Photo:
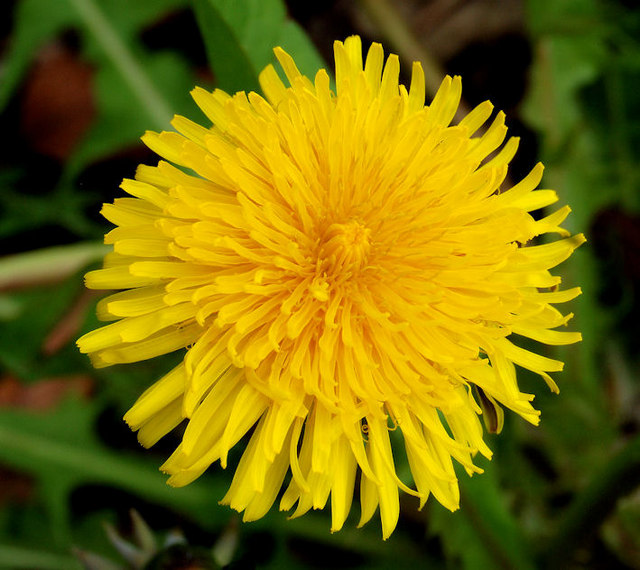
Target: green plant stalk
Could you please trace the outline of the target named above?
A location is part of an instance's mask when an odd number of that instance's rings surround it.
[[[112,248],[97,242],[86,242],[71,245],[52,247],[9,256],[0,259],[0,290],[18,289],[44,283],[52,283],[60,281],[79,270],[85,266],[102,258]]]
[[[555,534],[539,557],[542,568],[567,568],[567,560],[584,539],[597,529],[615,507],[617,500],[630,492],[640,485],[640,436],[637,436],[606,463],[593,477],[587,487],[581,491],[566,511]]]
[[[164,98],[156,88],[146,71],[137,61],[99,7],[95,0],[68,0],[74,7],[85,24],[114,65],[120,72],[134,94],[146,110],[156,129],[166,129],[173,115],[169,106]]]

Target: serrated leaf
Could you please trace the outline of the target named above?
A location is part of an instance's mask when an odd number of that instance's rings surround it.
[[[547,184],[559,192],[562,200],[570,204],[573,210],[567,225],[570,230],[587,231],[595,213],[604,205],[618,199],[619,188],[605,174],[608,161],[603,160],[602,140],[593,133],[594,114],[587,111],[583,103],[583,95],[587,86],[595,85],[612,64],[611,40],[602,5],[592,0],[565,0],[561,2],[545,1],[528,3],[529,19],[537,43],[532,71],[532,84],[523,107],[525,119],[543,135],[542,159],[548,167],[545,177]],[[562,267],[568,286],[580,284],[584,292],[575,302],[577,318],[576,327],[583,333],[584,341],[577,347],[557,349],[562,360],[580,358],[573,372],[597,408],[602,403],[598,375],[598,353],[608,332],[603,325],[597,300],[597,269],[591,248],[586,246]]]
[[[530,124],[547,135],[549,143],[555,148],[564,143],[568,137],[575,134],[575,128],[581,117],[578,95],[581,88],[595,80],[605,60],[602,46],[590,36],[578,37],[544,37],[539,43],[532,71],[532,86],[523,105],[523,115]]]

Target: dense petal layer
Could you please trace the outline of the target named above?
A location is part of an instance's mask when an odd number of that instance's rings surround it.
[[[279,48],[274,51],[287,79],[286,85],[271,65],[259,77],[264,95],[194,89],[193,98],[214,125],[207,129],[179,116],[172,123],[177,132],[147,133],[143,141],[168,162],[139,167],[135,180],[125,180],[121,188],[131,196],[104,206],[103,215],[117,226],[104,239],[115,247],[102,269],[87,274],[87,287],[121,289],[99,303],[98,317],[113,322],[81,338],[78,345],[100,366],[139,360],[186,347],[184,362],[144,393],[124,418],[149,446],[186,419],[183,441],[162,467],[174,486],[189,484],[217,460],[226,468],[229,450],[251,432],[224,503],[244,513],[245,521],[264,516],[285,486],[279,507],[298,516],[331,503],[333,532],[345,524],[359,475],[362,525],[379,509],[385,539],[399,520],[399,490],[418,496],[423,505],[430,493],[448,509],[458,508],[459,494],[453,461],[461,463],[469,474],[481,471],[472,461],[477,452],[491,458],[478,416],[483,413],[490,432],[502,429],[504,405],[535,425],[540,417],[518,385],[516,366],[535,371],[556,391],[549,373],[562,369],[562,363],[518,346],[520,336],[553,345],[578,342],[580,333],[557,330],[570,320],[551,305],[575,298],[580,289],[561,291],[551,270],[585,240],[559,227],[570,211],[566,206],[536,219],[529,212],[555,203],[556,192],[537,189],[543,173],[541,164],[510,189],[504,183],[519,140],[506,137],[505,115],[499,112],[487,127],[493,108],[487,101],[474,109],[456,126],[451,125],[461,97],[461,79],[447,77],[427,107],[422,67],[414,64],[409,91],[399,84],[399,58],[384,59],[382,47],[373,43],[364,61],[359,37],[335,43],[336,92],[332,92],[328,74],[320,69],[313,81],[301,75],[292,58]],[[403,442],[413,481],[401,481],[398,475],[397,441]],[[556,233],[562,240],[531,243],[539,235]]]

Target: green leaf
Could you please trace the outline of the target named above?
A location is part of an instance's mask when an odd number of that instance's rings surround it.
[[[0,568],[11,568],[12,570],[36,568],[40,570],[80,570],[83,568],[78,561],[72,557],[57,554],[31,548],[17,547],[14,545],[0,544]]]
[[[545,37],[538,43],[532,73],[532,87],[523,105],[523,114],[528,123],[545,134],[551,152],[559,152],[568,139],[574,135],[581,116],[578,94],[581,88],[595,80],[604,61],[603,46],[590,35],[579,37]]]
[[[48,0],[22,0],[16,5],[15,16],[15,21],[9,50],[3,62],[3,66],[0,78],[0,111],[4,108],[20,83],[31,62],[40,48],[48,41],[62,30],[73,25],[76,21],[76,15],[67,2],[52,2]]]
[[[59,530],[61,540],[70,537],[68,497],[73,488],[82,484],[102,484],[125,490],[145,499],[189,515],[205,528],[214,528],[228,519],[228,510],[218,507],[217,503],[226,488],[224,480],[210,477],[182,489],[175,489],[166,485],[165,478],[153,463],[107,449],[95,439],[93,424],[99,404],[68,400],[54,411],[45,414],[14,410],[0,410],[0,461],[34,476],[42,486],[52,520],[52,528]]]
[[[158,8],[151,0],[136,3],[133,10],[128,9],[131,4],[118,0],[105,0],[99,3],[94,0],[68,0],[76,9],[85,33],[85,52],[97,65],[95,84],[98,112],[96,121],[67,164],[61,185],[71,187],[73,179],[87,164],[125,147],[139,144],[139,138],[148,129],[167,129],[174,113],[183,113],[193,107],[189,94],[195,83],[193,70],[183,58],[171,52],[150,54],[141,46],[135,34],[155,15],[156,20],[160,11],[181,6],[186,0],[163,0]]]
[[[461,509],[472,524],[477,534],[485,543],[489,551],[506,567],[525,569],[533,568],[531,553],[515,519],[510,512],[505,501],[505,497],[497,477],[497,468],[495,464],[484,461],[484,472],[478,476],[469,477],[461,476]]]
[[[193,0],[194,10],[205,45],[210,64],[215,74],[217,83],[219,87],[230,92],[242,91],[258,90],[257,71],[250,55],[242,43],[241,30],[236,22],[226,20],[223,3],[212,0]],[[230,10],[229,15],[233,16],[235,10]]]
[[[357,554],[362,558],[361,566],[348,566],[376,569],[398,569],[399,557],[406,566],[401,567],[438,568],[438,560],[434,558],[421,541],[414,540],[399,529],[386,541],[381,540],[380,521],[372,521],[362,528],[357,528],[357,516],[352,512],[345,525],[339,532],[329,533],[330,519],[326,507],[323,512],[310,512],[299,518],[287,520],[285,514],[274,509],[261,519],[250,524],[252,528],[258,530],[266,530],[273,533],[279,544],[275,557],[269,564],[268,568],[307,568],[314,565],[314,552],[322,550],[332,552],[337,559],[342,553]],[[293,556],[287,544],[293,538],[307,542],[317,548]]]
[[[77,12],[69,0],[53,2],[49,0],[21,0],[16,4],[13,32],[10,46],[3,63],[3,68],[0,77],[0,111],[4,108],[15,91],[32,61],[40,48],[65,29],[80,27],[82,23]],[[109,17],[115,21],[120,35],[130,41],[145,26],[157,19],[159,15],[184,6],[188,0],[138,0],[133,3],[127,0],[100,0],[99,5]]]
[[[532,32],[537,35],[544,34],[564,34],[574,32],[580,32],[601,22],[600,3],[595,0],[530,0],[526,3],[527,13],[527,22]]]
[[[429,522],[430,531],[440,537],[446,559],[455,563],[454,567],[469,570],[484,568],[494,568],[498,567],[469,520],[462,512],[451,513],[439,504],[432,503],[428,508]]]
[[[438,534],[449,557],[460,559],[464,568],[470,570],[481,568],[494,568],[530,570],[534,568],[532,556],[516,522],[506,506],[504,496],[497,478],[496,467],[487,461],[483,461],[484,474],[469,477],[462,472],[459,477],[461,492],[461,509],[452,514],[439,505],[431,503],[429,521],[431,530]]]
[[[318,69],[324,65],[313,45],[296,23],[287,19],[285,7],[282,0],[193,0],[193,7],[205,44],[210,63],[215,74],[218,87],[229,92],[259,90],[258,75],[266,65],[274,61],[273,47],[280,46],[289,51],[299,65],[300,71],[313,77]]]
[[[44,197],[26,195],[8,188],[2,193],[0,201],[0,235],[4,236],[48,224],[62,226],[83,237],[95,235],[95,224],[88,220],[85,212],[87,204],[97,201],[90,191],[82,193],[75,192],[75,178],[87,164],[138,143],[140,137],[148,128],[167,129],[173,113],[185,113],[194,108],[188,94],[195,84],[193,69],[182,57],[170,52],[149,54],[141,44],[138,35],[147,26],[171,10],[183,7],[188,0],[138,0],[134,3],[123,0],[67,0],[56,2],[45,0],[23,0],[17,4],[15,27],[10,48],[3,62],[0,81],[0,109],[5,105],[14,92],[41,46],[54,40],[63,30],[76,29],[82,38],[83,56],[90,60],[95,67],[96,118],[87,135],[67,162],[58,186]]]
[[[156,128],[162,128],[166,126],[172,114],[166,100],[148,75],[147,71],[134,54],[123,38],[113,21],[108,17],[95,0],[67,0],[72,4],[84,26],[99,46],[101,55],[117,69],[127,87],[127,91],[143,108],[143,112]]]
[[[279,34],[277,44],[290,54],[294,58],[299,71],[313,80],[318,70],[327,67],[326,63],[319,54],[304,30],[294,20],[287,20],[281,28]],[[327,71],[332,75],[331,69]]]
[[[144,112],[144,105],[142,101],[133,99],[125,80],[119,70],[109,65],[103,65],[96,74],[95,83],[96,92],[100,113],[87,135],[81,142],[67,165],[66,178],[72,179],[85,165],[104,157],[121,148],[141,144],[140,138],[145,131],[155,126]],[[190,110],[196,108],[188,94],[195,84],[192,71],[182,58],[175,54],[166,52],[147,56],[141,58],[152,82],[156,85],[162,85],[162,94],[174,114],[189,114]],[[168,122],[163,128],[170,128]]]
[[[42,354],[42,346],[46,337],[71,304],[78,293],[81,286],[80,278],[73,278],[60,285],[16,292],[11,297],[19,309],[14,319],[2,322],[3,342],[0,346],[0,364],[4,370],[13,374],[23,381],[32,381],[40,378],[45,374],[47,358]]]
[[[601,525],[614,508],[619,499],[637,489],[640,484],[640,436],[636,436],[621,449],[614,454],[609,453],[607,458],[591,476],[589,484],[581,490],[569,507],[565,511],[563,517],[554,535],[541,551],[541,559],[545,568],[563,568],[577,547]]]
[[[120,36],[127,42],[134,41],[137,35],[150,24],[159,21],[163,16],[171,12],[185,8],[188,4],[188,0],[137,0],[133,2],[129,0],[99,0],[98,4],[103,11],[106,17],[117,29]]]

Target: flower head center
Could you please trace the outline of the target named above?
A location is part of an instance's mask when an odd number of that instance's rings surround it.
[[[320,251],[320,256],[326,264],[326,268],[334,271],[355,270],[360,269],[366,265],[371,248],[370,235],[372,231],[359,221],[353,219],[343,223],[334,223],[329,226],[324,234]]]

